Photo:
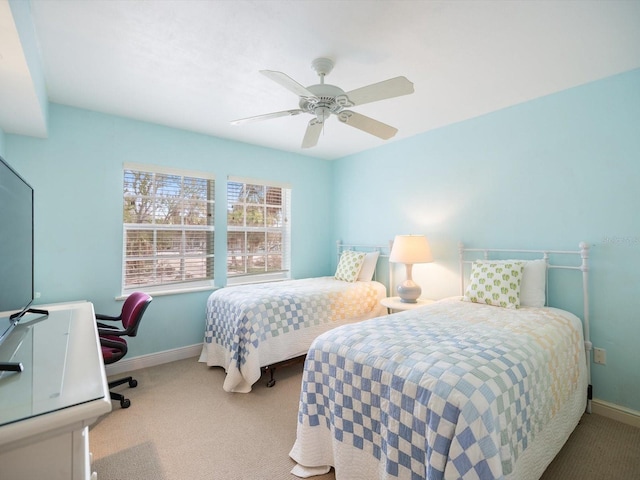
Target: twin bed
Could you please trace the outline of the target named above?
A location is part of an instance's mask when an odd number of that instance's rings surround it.
[[[384,315],[387,310],[379,303],[386,295],[386,286],[375,280],[379,257],[386,258],[384,246],[346,245],[338,242],[337,247],[339,262],[334,276],[237,286],[220,289],[210,295],[207,301],[205,339],[199,361],[211,366],[220,366],[227,370],[223,388],[227,392],[247,393],[266,369],[272,373],[268,386],[275,384],[273,373],[276,366],[304,357],[313,340],[319,335],[338,326]]]
[[[337,280],[333,277],[282,282],[276,294],[271,284],[223,289],[211,295],[208,301],[206,339],[200,360],[226,368],[225,391],[248,392],[266,366],[306,354],[298,414],[297,437],[289,455],[297,463],[291,473],[302,478],[323,474],[334,468],[337,480],[370,479],[538,479],[569,437],[585,410],[589,411],[589,342],[587,275],[588,247],[583,243],[577,251],[531,251],[466,249],[460,246],[461,288],[464,295],[388,316],[378,301],[387,294],[384,286],[368,278],[357,281]],[[583,321],[569,311],[548,306],[548,272],[560,269],[582,272]],[[513,260],[514,255],[522,255],[528,260]]]
[[[497,251],[508,259],[464,261],[465,254],[487,251],[461,249],[461,265],[471,265],[471,275],[462,297],[442,300],[420,308],[334,329],[318,337],[308,351],[303,372],[296,441],[289,455],[297,464],[291,472],[300,477],[322,474],[334,466],[337,479],[538,479],[569,437],[587,407],[589,372],[586,351],[591,350],[588,337],[587,246],[582,243],[579,251],[541,252],[542,260],[514,261],[509,258],[515,251]],[[583,272],[584,324],[571,312],[546,306],[547,272],[560,267]],[[578,265],[551,265],[550,256],[579,256]]]

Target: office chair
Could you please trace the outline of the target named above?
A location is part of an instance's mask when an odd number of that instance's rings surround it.
[[[128,351],[126,337],[135,337],[142,317],[153,298],[142,292],[134,292],[128,296],[123,305],[120,316],[110,316],[102,314],[96,314],[97,324],[103,358],[105,365],[115,363],[125,356]],[[110,389],[128,382],[130,388],[134,388],[138,385],[136,380],[130,376],[107,383]],[[120,401],[121,408],[128,408],[131,401],[121,394],[110,391],[111,399]],[[119,322],[121,325],[108,325],[103,321]]]

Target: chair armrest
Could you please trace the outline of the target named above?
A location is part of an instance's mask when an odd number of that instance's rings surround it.
[[[95,318],[98,320],[111,321],[117,321],[121,320],[121,317],[119,316],[110,316],[102,314],[95,314]]]
[[[115,330],[119,329],[115,326],[113,325],[104,324],[100,322],[97,322],[97,325],[99,329],[108,329]]]
[[[105,335],[109,335],[119,337],[127,335],[126,331],[120,330],[118,330],[113,327],[107,326],[103,328],[98,323],[98,332],[99,336]]]

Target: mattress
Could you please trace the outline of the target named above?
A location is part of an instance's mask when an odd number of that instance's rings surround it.
[[[335,466],[337,479],[416,479],[420,478],[439,479],[533,479],[539,477],[567,439],[585,409],[587,384],[581,321],[570,313],[558,309],[525,307],[515,310],[463,302],[456,299],[440,302],[413,310],[364,322],[356,329],[350,326],[340,327],[317,338],[310,348],[304,368],[296,441],[289,455],[299,464],[291,472],[301,477],[323,473]]]
[[[335,327],[379,316],[387,312],[379,301],[386,296],[386,286],[376,281],[344,282],[328,276],[288,281],[228,287],[212,293],[207,302],[207,315],[204,344],[199,360],[210,366],[222,366],[227,372],[223,386],[226,391],[247,393],[261,375],[261,368],[306,354],[309,347],[317,336]]]

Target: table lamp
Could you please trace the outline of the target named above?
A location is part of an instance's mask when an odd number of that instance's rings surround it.
[[[397,291],[402,303],[416,303],[421,294],[421,287],[412,280],[412,270],[413,264],[420,263],[428,263],[433,261],[431,251],[425,235],[397,235],[394,239],[389,259],[389,262],[398,263],[404,263],[406,266],[406,280],[398,285]]]

